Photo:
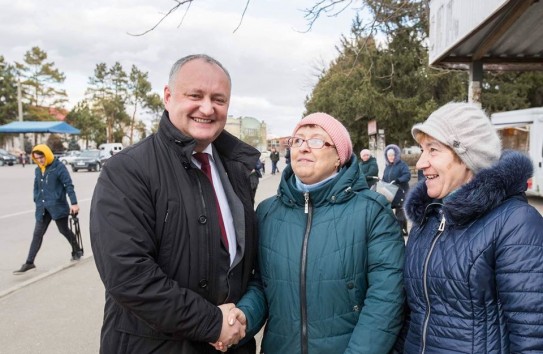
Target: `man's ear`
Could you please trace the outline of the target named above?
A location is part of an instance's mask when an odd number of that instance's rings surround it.
[[[166,106],[171,98],[171,91],[168,85],[165,85],[164,88],[164,96],[163,100],[165,105]]]

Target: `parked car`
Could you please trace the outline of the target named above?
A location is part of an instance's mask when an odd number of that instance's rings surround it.
[[[59,157],[59,160],[66,165],[70,164],[71,165],[76,158],[81,155],[81,151],[77,150],[73,150],[67,152],[63,155]]]
[[[77,172],[82,169],[85,169],[89,171],[100,171],[103,164],[103,156],[101,150],[83,150],[79,156],[75,158],[71,164],[72,170],[73,172]]]
[[[13,155],[8,153],[6,150],[2,149],[0,149],[0,166],[8,165],[11,166],[17,163],[17,157]]]

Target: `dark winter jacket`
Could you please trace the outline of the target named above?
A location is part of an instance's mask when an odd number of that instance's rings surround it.
[[[348,167],[342,168],[335,178],[312,192],[304,193],[296,188],[292,168],[287,166],[281,180],[277,196],[267,199],[259,205],[257,210],[260,240],[259,253],[260,281],[251,282],[248,292],[237,305],[247,314],[249,332],[257,332],[269,315],[262,345],[265,354],[283,354],[388,353],[401,327],[403,290],[402,285],[402,264],[404,256],[404,243],[397,223],[387,202],[381,195],[369,190],[353,155]]]
[[[70,209],[66,196],[67,194],[70,199],[71,205],[77,205],[77,200],[70,174],[64,164],[55,158],[50,148],[45,145],[38,145],[32,150],[42,152],[45,156],[46,161],[42,173],[42,168],[36,166],[35,173],[33,195],[33,199],[36,206],[35,217],[37,221],[41,221],[46,211],[50,214],[53,220],[69,217]]]
[[[378,173],[379,171],[377,162],[376,158],[372,156],[366,161],[360,160],[359,164],[359,168],[366,178],[367,183],[370,188],[377,182]]]
[[[274,162],[278,162],[280,158],[279,152],[275,151],[276,152],[271,152],[270,155],[270,161]]]
[[[257,244],[256,235],[256,221],[252,202],[249,175],[258,158],[259,152],[224,131],[213,143],[214,156],[220,156],[218,167],[232,211],[237,237],[237,254],[231,267],[228,251],[220,244],[220,231],[213,187],[203,172],[190,161],[196,141],[181,134],[171,123],[166,111],[160,123],[158,133],[110,158],[102,171],[96,186],[91,207],[91,239],[96,265],[106,289],[106,301],[101,343],[101,353],[217,353],[208,343],[217,341],[222,327],[222,315],[217,305],[237,301],[245,291],[249,277],[253,272]],[[244,347],[229,349],[233,353],[254,353],[254,340]]]
[[[409,189],[409,182],[411,178],[411,173],[409,167],[405,162],[401,160],[401,151],[399,147],[393,144],[386,146],[385,151],[385,157],[386,166],[382,178],[383,181],[388,183],[393,182],[400,187],[395,199],[391,203],[393,207],[402,207],[405,195]],[[395,152],[395,158],[393,163],[389,163],[386,153],[391,147]]]
[[[413,224],[407,244],[405,280],[410,315],[404,353],[412,354],[493,353],[543,353],[543,218],[527,201],[524,195],[527,180],[532,174],[531,161],[522,154],[508,152],[492,167],[481,171],[469,182],[442,200],[431,200],[427,195],[425,182],[419,182],[407,197],[405,209]]]

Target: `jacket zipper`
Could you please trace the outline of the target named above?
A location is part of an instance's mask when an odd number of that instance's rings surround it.
[[[301,317],[301,340],[302,354],[308,354],[307,315],[306,278],[307,264],[307,255],[308,241],[311,229],[312,217],[312,207],[309,198],[309,193],[305,191],[304,195],[305,203],[304,210],[305,214],[308,214],[307,219],[306,228],[303,241],[301,256],[300,286],[300,295]]]
[[[426,312],[423,324],[422,341],[422,349],[421,354],[425,354],[428,327],[429,319],[431,311],[430,308],[430,301],[428,293],[427,280],[427,274],[429,262],[431,256],[434,249],[435,245],[443,233],[445,226],[446,221],[444,216],[440,210],[440,213],[442,215],[440,224],[438,228],[438,233],[432,242],[430,249],[427,255],[424,263],[423,274],[423,286],[426,305]]]

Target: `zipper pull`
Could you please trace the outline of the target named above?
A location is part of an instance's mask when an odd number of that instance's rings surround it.
[[[442,215],[442,218],[440,224],[438,228],[438,231],[442,232],[443,231],[444,231],[446,220],[444,215]]]
[[[306,192],[304,194],[305,203],[304,210],[305,214],[308,214],[309,208],[309,194],[310,193]]]

